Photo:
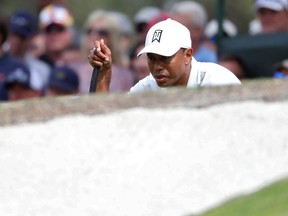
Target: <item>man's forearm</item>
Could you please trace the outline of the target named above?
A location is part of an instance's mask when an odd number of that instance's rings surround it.
[[[102,71],[102,69],[99,73],[97,83],[96,92],[109,92],[109,88],[110,84],[111,76],[112,69],[111,68],[105,71]]]

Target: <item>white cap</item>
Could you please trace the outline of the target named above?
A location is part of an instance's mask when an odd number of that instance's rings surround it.
[[[288,9],[288,0],[256,0],[255,2],[255,6],[256,10],[260,9],[261,8],[266,8],[276,11],[280,11],[284,9]]]
[[[192,43],[189,30],[183,25],[178,22],[168,18],[167,20],[161,21],[152,26],[149,30],[146,37],[145,46],[138,54],[137,57],[144,53],[153,53],[164,56],[171,56],[175,54],[180,48],[192,48]]]
[[[43,8],[40,12],[39,17],[40,27],[43,29],[50,25],[51,24],[56,24],[61,25],[65,27],[69,27],[73,25],[73,20],[74,22],[72,15],[68,9],[61,5],[54,4],[56,5],[51,4]]]

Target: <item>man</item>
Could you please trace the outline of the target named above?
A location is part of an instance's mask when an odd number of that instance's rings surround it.
[[[207,13],[205,9],[202,4],[195,1],[188,0],[190,1],[180,1],[173,4],[170,10],[171,17],[185,26],[189,29],[193,43],[194,57],[197,61],[206,62],[212,62],[217,63],[217,50],[215,44],[210,41],[205,35],[204,33],[207,22]]]
[[[165,87],[178,86],[196,87],[205,86],[232,85],[238,85],[241,83],[232,72],[219,65],[212,63],[197,62],[193,57],[192,43],[189,30],[183,25],[178,22],[171,19],[167,19],[158,23],[151,27],[147,34],[144,48],[140,51],[138,55],[147,54],[148,60],[148,64],[151,74],[145,78],[141,80],[134,86],[130,90],[130,92],[141,92],[149,90],[157,90]],[[91,65],[100,67],[97,91],[108,91],[108,88],[111,76],[111,65],[112,61],[110,49],[105,45],[103,40],[99,41],[95,41],[95,48],[90,53],[88,58]]]
[[[283,78],[288,79],[288,59],[284,59],[284,60],[279,62],[274,65],[274,78]]]
[[[255,6],[257,17],[259,20],[261,26],[260,30],[261,29],[259,33],[272,33],[276,32],[287,31],[288,29],[288,0],[256,0],[255,2]]]
[[[79,78],[76,72],[72,69],[66,66],[59,66],[54,68],[51,74],[48,87],[46,91],[46,96],[61,96],[66,95],[77,94],[79,91]]]
[[[9,23],[9,32],[8,37],[9,53],[25,63],[29,69],[31,73],[31,79],[34,84],[39,83],[39,88],[44,86],[48,84],[48,82],[50,71],[50,67],[44,62],[34,57],[29,53],[29,49],[31,45],[33,38],[38,32],[37,20],[30,12],[22,10],[24,11],[18,11],[13,14],[10,18]],[[40,92],[42,89],[39,89]]]
[[[7,26],[6,21],[7,20],[2,17],[0,17],[0,102],[2,101],[6,101],[9,99],[8,96],[8,90],[6,86],[6,81],[10,74],[15,72],[18,71],[23,71],[23,73],[29,73],[29,70],[26,65],[24,65],[21,61],[14,57],[10,55],[3,49],[3,45],[6,41],[8,36],[8,30]]]
[[[44,32],[45,40],[45,47],[46,53],[39,58],[47,63],[53,68],[54,66],[63,64],[64,60],[63,59],[63,55],[66,49],[71,45],[73,38],[74,33],[73,26],[73,18],[69,10],[65,7],[61,5],[55,5],[51,4],[43,8],[40,12],[39,17],[40,29]]]
[[[134,28],[136,33],[136,43],[140,43],[145,41],[146,34],[148,30],[148,26],[151,21],[152,20],[161,14],[161,10],[157,7],[153,6],[146,6],[139,9],[133,19]]]
[[[35,85],[31,79],[31,75],[29,71],[24,67],[18,67],[17,69],[9,73],[5,81],[5,86],[8,92],[8,100],[11,101],[27,99],[31,98],[40,97],[43,95],[43,91],[42,91],[37,88],[35,88]]]

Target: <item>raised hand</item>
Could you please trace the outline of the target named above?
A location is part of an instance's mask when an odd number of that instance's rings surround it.
[[[101,41],[95,41],[94,43],[94,47],[90,52],[88,56],[88,58],[89,62],[92,67],[99,67],[99,72],[97,84],[97,92],[109,91],[109,87],[111,78],[112,68],[112,58],[111,51],[105,44],[103,39],[99,40]]]

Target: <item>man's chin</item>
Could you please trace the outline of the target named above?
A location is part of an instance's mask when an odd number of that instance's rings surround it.
[[[166,78],[162,78],[164,79],[155,79],[158,86],[164,88],[164,87],[168,87],[172,85],[170,84],[168,79]]]
[[[165,83],[158,83],[157,81],[157,85],[162,88],[166,88],[171,87],[171,84]]]

